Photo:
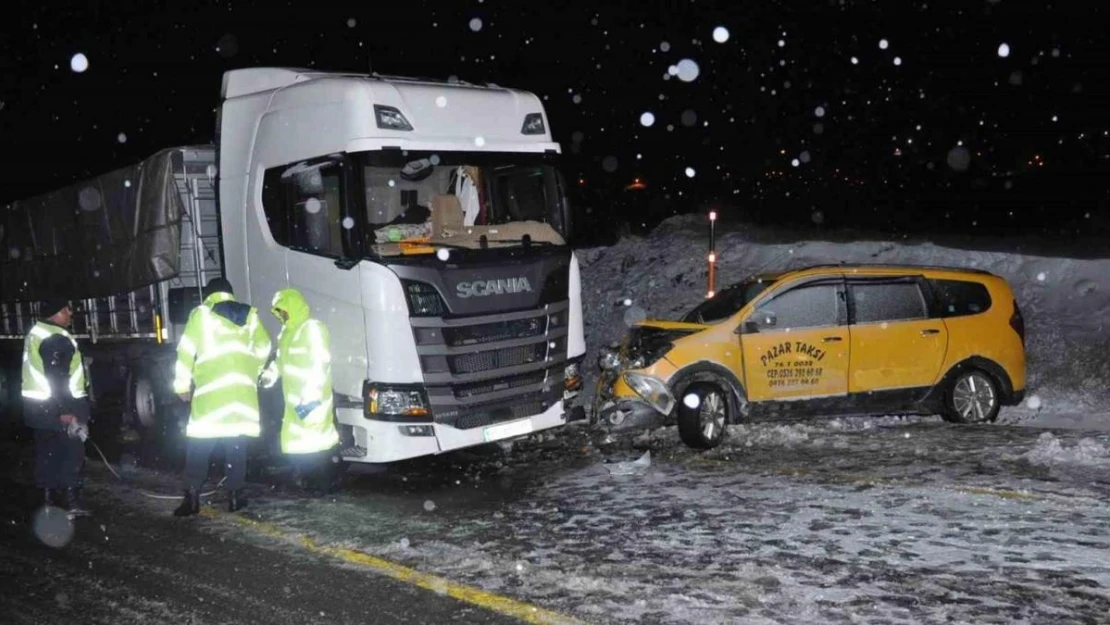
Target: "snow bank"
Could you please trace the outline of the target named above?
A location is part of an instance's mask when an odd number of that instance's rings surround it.
[[[940,243],[885,240],[853,240],[850,233],[829,234],[828,240],[796,241],[796,235],[762,228],[718,224],[718,288],[755,273],[823,263],[849,262],[959,266],[986,270],[1006,278],[1013,287],[1027,323],[1028,389],[1032,404],[1023,409],[1006,411],[1024,418],[1041,409],[1051,411],[1060,403],[1077,412],[1105,411],[1110,401],[1110,358],[1106,357],[1110,302],[1110,259],[1081,259],[1005,251],[1031,246],[1003,239],[953,240]],[[627,237],[614,246],[580,250],[587,346],[586,374],[595,376],[597,348],[620,340],[629,323],[642,318],[676,318],[704,298],[707,286],[706,259],[709,231],[704,216],[685,215],[667,220],[646,237]],[[594,380],[587,380],[587,402],[592,398]]]

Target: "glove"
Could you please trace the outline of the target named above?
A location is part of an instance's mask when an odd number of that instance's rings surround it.
[[[88,430],[87,426],[82,424],[75,420],[69,423],[67,427],[66,432],[71,438],[78,439],[84,442],[88,439]]]
[[[317,407],[319,406],[321,402],[317,400],[309,403],[296,406],[295,411],[298,417],[303,420]]]

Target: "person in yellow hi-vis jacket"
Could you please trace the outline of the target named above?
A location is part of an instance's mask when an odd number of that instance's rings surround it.
[[[190,402],[190,413],[187,428],[186,488],[183,502],[174,512],[175,516],[188,516],[199,512],[199,492],[207,477],[211,454],[219,443],[223,445],[229,493],[228,509],[235,512],[247,503],[241,492],[246,480],[247,439],[259,437],[261,432],[258,393],[258,381],[271,350],[271,340],[254,307],[235,301],[231,284],[225,278],[215,278],[205,287],[205,299],[190,315],[177,349],[173,390],[184,401]]]
[[[284,412],[280,439],[282,452],[292,460],[298,478],[310,491],[325,492],[335,487],[342,467],[338,455],[339,438],[334,421],[334,411],[329,330],[322,321],[311,318],[309,305],[299,291],[288,288],[276,292],[272,304],[272,312],[283,324],[274,358],[267,366],[262,378],[263,386],[272,387],[280,378],[284,403]]]

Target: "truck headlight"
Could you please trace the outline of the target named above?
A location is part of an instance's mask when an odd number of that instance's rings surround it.
[[[670,415],[676,401],[664,382],[652,376],[633,372],[625,372],[622,377],[626,384],[642,399],[656,410],[665,415]]]
[[[580,374],[578,362],[568,363],[565,369],[565,389],[569,391],[577,390],[581,385],[582,382]]]
[[[427,402],[422,391],[414,388],[379,386],[367,384],[365,394],[367,416],[371,418],[379,416],[430,417]]]
[[[602,371],[617,369],[620,365],[620,359],[619,355],[615,350],[608,348],[602,348],[598,357],[598,366]]]

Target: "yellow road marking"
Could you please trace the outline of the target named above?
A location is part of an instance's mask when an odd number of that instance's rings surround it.
[[[222,512],[203,506],[199,514],[212,519],[230,520],[273,538],[298,543],[311,552],[336,558],[348,563],[368,568],[402,582],[448,596],[461,601],[535,625],[587,625],[584,621],[535,606],[528,603],[458,583],[356,550],[321,544],[306,536],[296,536],[272,524],[236,514]]]

